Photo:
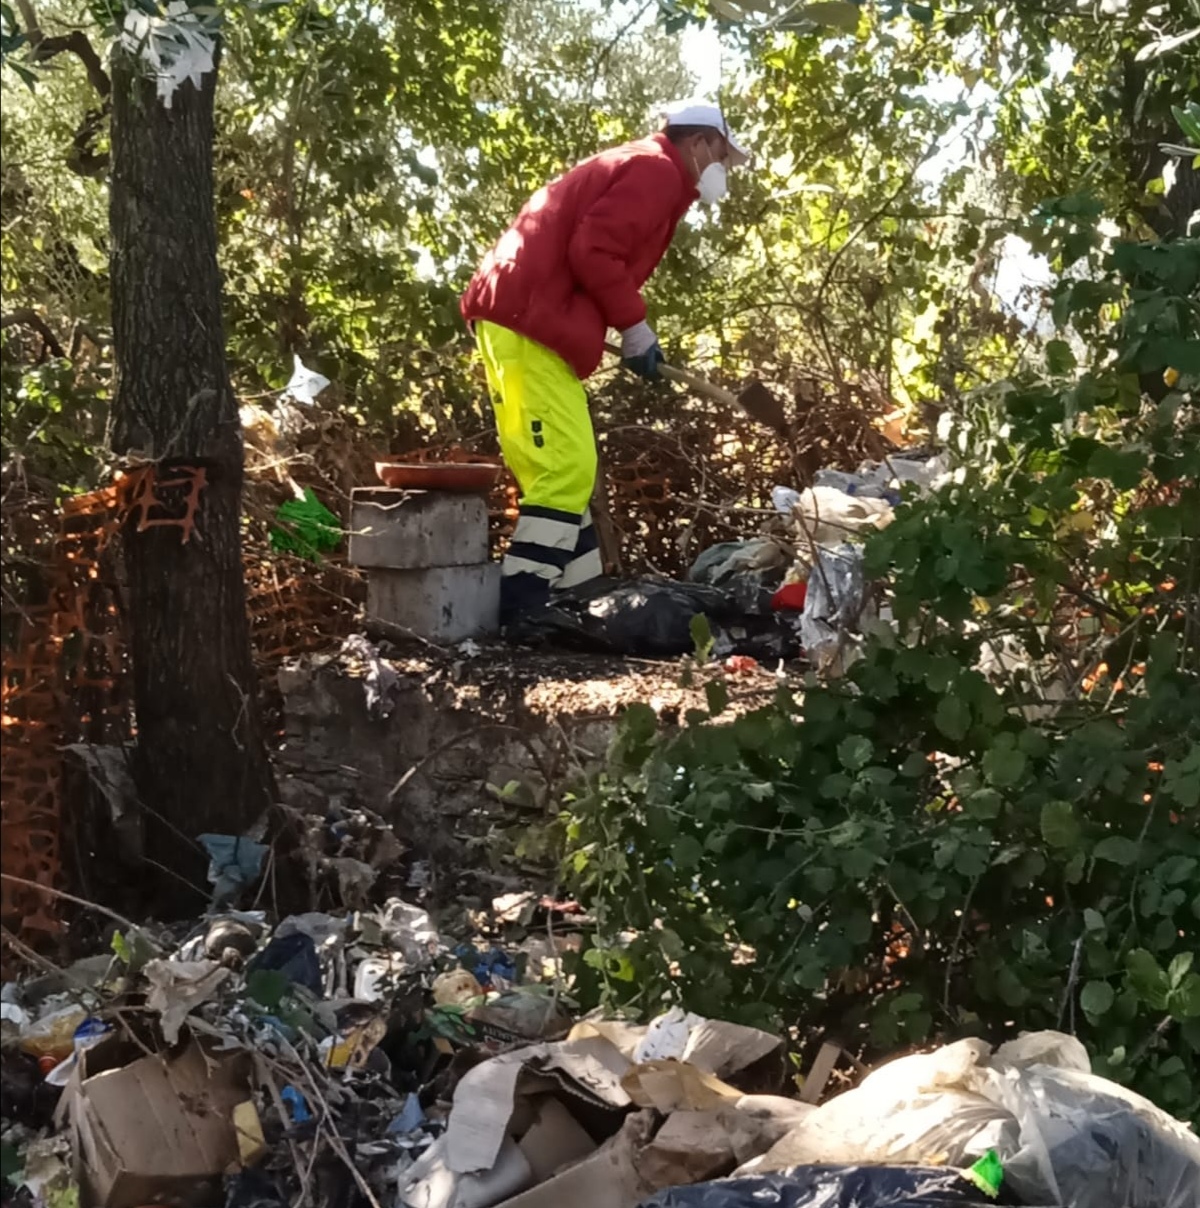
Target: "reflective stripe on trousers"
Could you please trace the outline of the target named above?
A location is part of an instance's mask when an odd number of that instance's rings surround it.
[[[513,331],[485,321],[475,322],[475,335],[485,364],[502,453],[521,490],[520,513],[502,569],[502,619],[547,603],[552,590],[578,587],[603,572],[597,538],[588,507],[595,484],[597,461],[595,441],[583,386],[566,363],[551,351]]]

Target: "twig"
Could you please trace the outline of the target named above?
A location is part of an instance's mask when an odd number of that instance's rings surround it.
[[[76,29],[66,34],[48,37],[41,29],[36,13],[30,0],[16,0],[17,7],[25,23],[32,61],[38,63],[47,61],[61,53],[68,52],[75,54],[84,64],[89,80],[101,98],[108,98],[111,92],[111,82],[98,53],[82,30]]]
[[[1075,1015],[1074,990],[1077,980],[1081,961],[1083,941],[1084,937],[1082,933],[1077,938],[1074,945],[1072,959],[1069,969],[1068,977],[1058,1017],[1058,1027],[1061,1029],[1068,1014],[1070,1015],[1070,1034],[1075,1035]]]
[[[954,969],[958,961],[958,954],[967,923],[974,894],[981,880],[982,873],[978,873],[972,880],[965,897],[955,937],[947,960],[942,1007],[944,1015],[950,1019],[950,999]]]
[[[37,332],[44,342],[44,352],[48,351],[54,358],[65,358],[66,354],[61,344],[44,319],[33,308],[21,308],[16,310],[0,315],[0,330],[15,325],[25,326]]]
[[[144,929],[127,918],[103,906],[85,899],[40,883],[6,873],[0,873],[0,880],[49,895],[54,898],[70,902],[105,916],[127,928],[144,933]]]
[[[82,993],[94,994],[93,987],[79,979],[67,969],[62,968],[27,945],[21,940],[6,926],[0,925],[0,932],[6,944],[12,947],[15,952],[26,960],[42,969],[45,973],[62,977]]]

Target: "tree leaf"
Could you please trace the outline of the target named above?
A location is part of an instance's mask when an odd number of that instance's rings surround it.
[[[675,866],[679,871],[690,872],[698,866],[704,850],[702,845],[698,839],[689,835],[683,835],[676,839],[672,849],[672,859]]]
[[[1016,784],[1024,774],[1028,761],[1024,752],[1012,746],[1001,746],[997,745],[988,750],[983,757],[982,766],[984,774],[990,783],[999,787],[1010,787]]]
[[[971,711],[966,702],[955,696],[946,696],[939,701],[935,714],[935,724],[940,732],[947,737],[960,742],[969,731],[971,723]]]
[[[1191,969],[1195,959],[1195,953],[1190,951],[1177,954],[1172,960],[1168,968],[1168,980],[1172,989],[1177,989],[1182,983],[1185,977]]]
[[[729,696],[726,684],[723,679],[715,679],[707,682],[705,686],[706,703],[710,717],[716,717],[723,713],[729,704]]]
[[[1049,846],[1057,848],[1070,848],[1078,842],[1080,837],[1080,827],[1071,804],[1065,801],[1050,801],[1043,805],[1040,818],[1040,826],[1042,837]]]
[[[689,630],[693,644],[695,659],[701,663],[707,663],[711,658],[715,642],[711,627],[707,617],[702,613],[696,613],[689,622]]]
[[[1080,1006],[1089,1017],[1098,1017],[1107,1013],[1111,1008],[1115,1000],[1115,991],[1109,983],[1102,981],[1090,981],[1083,988],[1080,995]]]
[[[1138,856],[1138,845],[1132,840],[1126,837],[1113,835],[1101,840],[1096,846],[1093,852],[1094,858],[1124,866],[1134,863]]]
[[[1053,375],[1058,376],[1066,375],[1076,368],[1077,362],[1074,352],[1066,341],[1059,339],[1048,341],[1045,350],[1048,371]]]
[[[843,767],[852,772],[861,770],[871,760],[875,748],[869,739],[860,735],[850,735],[843,739],[838,748],[838,756]]]
[[[1002,805],[1002,799],[999,793],[989,788],[982,788],[970,794],[963,801],[964,810],[971,816],[983,820],[990,820],[999,816]]]

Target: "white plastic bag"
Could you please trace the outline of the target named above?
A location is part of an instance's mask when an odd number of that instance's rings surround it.
[[[969,1164],[988,1149],[995,1149],[1004,1166],[1006,1184],[1023,1202],[1077,1208],[1200,1208],[1200,1137],[1147,1100],[1089,1071],[1086,1052],[1076,1039],[1053,1031],[1025,1035],[992,1053],[985,1042],[967,1039],[931,1053],[898,1059],[871,1073],[859,1087],[820,1106],[762,1157],[742,1168],[747,1173],[771,1172],[809,1163]]]

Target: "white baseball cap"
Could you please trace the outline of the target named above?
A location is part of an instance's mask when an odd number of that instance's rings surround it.
[[[698,100],[685,100],[672,103],[661,108],[659,115],[668,127],[687,126],[697,126],[715,129],[725,137],[730,149],[730,165],[734,167],[743,166],[749,162],[751,156],[734,138],[722,113],[717,106]]]

